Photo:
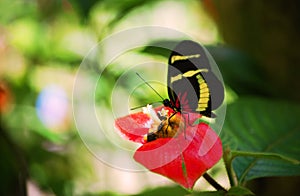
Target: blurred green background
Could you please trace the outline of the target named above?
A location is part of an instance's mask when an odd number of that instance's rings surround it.
[[[0,164],[0,195],[114,195],[135,194],[150,195],[172,193],[183,195],[184,191],[165,178],[149,173],[133,173],[110,167],[97,159],[89,152],[80,139],[73,121],[72,110],[72,91],[77,69],[89,50],[109,35],[130,28],[146,25],[153,25],[175,29],[189,35],[206,46],[218,64],[231,99],[251,95],[264,97],[268,99],[278,99],[294,102],[300,102],[300,88],[299,75],[300,71],[299,38],[299,1],[286,1],[282,0],[268,1],[255,0],[251,1],[188,0],[180,1],[158,0],[29,0],[0,0],[0,151],[2,156]],[[106,84],[96,91],[96,101],[110,109],[110,94],[115,82],[125,70],[122,62],[146,61],[150,59],[167,63],[167,56],[157,54],[158,50],[134,50],[130,60],[115,61],[111,69],[107,69],[102,82]],[[261,179],[249,183],[257,194],[272,194],[272,189],[279,186],[284,190],[293,191],[299,181],[298,177]],[[144,104],[148,101],[157,101],[155,94],[147,96],[137,96],[135,104]],[[228,183],[223,171],[215,171],[215,178],[227,187]],[[195,190],[212,190],[202,179],[196,183]],[[147,70],[146,78],[156,75],[157,70]],[[150,39],[146,42],[158,41]],[[165,73],[158,73],[165,77]],[[125,85],[120,87],[127,89]],[[161,90],[162,94],[167,93]]]

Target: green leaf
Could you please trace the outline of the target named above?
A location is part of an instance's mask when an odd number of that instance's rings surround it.
[[[166,63],[169,56],[171,54],[171,50],[182,40],[156,40],[151,42],[140,52],[152,55],[156,55],[161,56],[166,58]]]
[[[194,192],[190,195],[195,196],[225,196],[223,195],[230,196],[250,196],[255,194],[250,191],[250,190],[244,187],[238,186],[234,186],[229,189],[227,193],[226,192],[221,190],[217,191],[208,191],[198,192]]]
[[[221,45],[216,46],[212,45],[210,46],[205,46],[214,59],[218,66],[222,74],[223,79],[226,83],[231,88],[239,95],[243,94],[244,95],[248,94],[263,95],[269,95],[271,90],[268,85],[263,71],[259,65],[249,56],[241,51],[228,47]]]
[[[226,195],[229,196],[247,196],[256,195],[248,189],[244,187],[238,186],[234,186],[236,187],[231,187],[227,193]]]
[[[232,156],[237,156],[233,161],[233,168],[236,173],[237,178],[240,183],[256,178],[271,176],[293,176],[300,175],[300,167],[299,163],[300,157],[300,148],[299,144],[300,136],[300,126],[299,122],[300,114],[300,105],[281,101],[273,101],[268,99],[256,98],[241,98],[227,107],[227,115],[221,136],[224,147],[229,146],[233,152]]]
[[[115,17],[112,21],[111,20],[109,25],[112,26],[113,26],[123,19],[130,13],[138,8],[146,5],[149,6],[158,2],[160,1],[156,0],[147,1],[143,0],[132,0],[120,1],[104,0],[104,4],[106,5],[108,9],[111,8],[118,11],[117,12]]]
[[[133,195],[134,196],[154,196],[158,195],[171,196],[176,196],[187,195],[189,192],[181,187],[179,186],[174,186],[172,187],[160,187],[153,189],[146,190],[139,194]]]
[[[208,191],[198,192],[194,192],[190,195],[195,196],[222,196],[226,195],[226,192],[224,191],[221,190],[217,191]]]
[[[87,0],[89,1],[83,0],[70,0],[70,2],[72,5],[81,16],[83,18],[85,18],[89,16],[90,11],[98,2],[102,2],[104,0]]]
[[[107,191],[108,192],[94,193],[86,193],[79,195],[82,196],[119,196],[120,194],[115,193]]]

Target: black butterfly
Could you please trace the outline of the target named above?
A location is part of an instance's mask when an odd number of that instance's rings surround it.
[[[222,83],[215,75],[212,71],[208,58],[203,47],[197,43],[192,41],[187,40],[179,43],[170,54],[169,60],[168,75],[167,79],[169,100],[167,99],[163,100],[164,105],[172,108],[177,112],[198,112],[203,115],[209,117],[213,117],[217,116],[211,111],[218,108],[222,104],[224,97],[224,87]]]
[[[174,115],[179,112],[184,113],[199,113],[205,116],[213,118],[217,116],[212,112],[222,104],[224,97],[224,87],[222,83],[212,71],[208,57],[203,47],[197,43],[192,41],[187,40],[179,43],[173,50],[170,55],[168,63],[168,74],[167,79],[169,99],[162,100],[164,105],[171,108],[175,111]],[[174,135],[178,128],[173,130],[173,125],[178,125],[178,120],[171,115],[167,120],[163,121],[156,132],[150,133],[147,136],[147,141],[152,141],[160,137],[169,137],[170,135]]]

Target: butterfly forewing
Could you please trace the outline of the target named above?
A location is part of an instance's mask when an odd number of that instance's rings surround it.
[[[224,88],[221,82],[214,74],[211,70],[211,67],[207,56],[204,49],[198,43],[191,41],[181,41],[172,52],[169,58],[168,77],[168,93],[172,107],[181,112],[198,112],[209,117],[214,117],[212,110],[216,109],[222,104],[224,97]]]

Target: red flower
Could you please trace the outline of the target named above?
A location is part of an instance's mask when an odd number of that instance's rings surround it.
[[[0,114],[3,113],[7,112],[9,108],[9,105],[11,101],[11,94],[10,90],[6,84],[5,82],[1,81],[0,82]]]
[[[184,130],[178,131],[176,136],[174,137],[159,138],[148,143],[143,137],[151,131],[157,131],[157,128],[161,122],[157,116],[157,112],[165,113],[166,117],[170,117],[173,113],[172,109],[164,107],[155,108],[154,110],[148,107],[148,114],[141,112],[119,118],[115,121],[115,125],[119,132],[128,139],[143,144],[134,154],[134,159],[151,171],[167,177],[187,188],[192,189],[197,179],[201,177],[204,173],[219,161],[222,156],[222,145],[219,137],[207,124],[201,123],[197,125],[191,125],[195,120],[202,116],[198,114],[192,113],[182,115],[185,122]],[[179,112],[175,115],[181,115]],[[176,117],[172,116],[171,119]]]

